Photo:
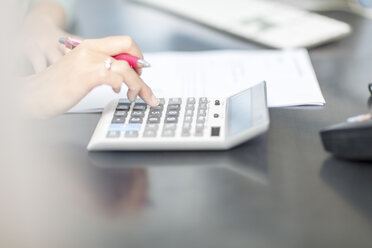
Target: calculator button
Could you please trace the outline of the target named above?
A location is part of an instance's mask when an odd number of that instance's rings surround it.
[[[160,123],[160,118],[158,117],[151,117],[149,118],[148,119],[148,123],[156,124]]]
[[[150,110],[149,115],[154,116],[161,116],[162,112],[158,110]]]
[[[168,104],[181,104],[182,103],[182,99],[180,98],[170,98]]]
[[[219,114],[214,114],[214,118],[219,118]]]
[[[180,104],[169,104],[168,106],[168,110],[180,110]]]
[[[203,136],[203,129],[196,129],[195,132],[195,136],[199,137]]]
[[[192,134],[190,134],[190,130],[188,129],[183,129],[182,132],[181,136],[182,135],[184,137],[188,137]]]
[[[191,123],[193,118],[190,116],[185,116],[184,121],[184,123]]]
[[[164,125],[163,129],[166,130],[176,130],[177,126],[175,123],[168,123],[164,124]]]
[[[136,98],[135,103],[136,104],[138,104],[147,105],[144,100],[143,100],[140,98]]]
[[[162,111],[164,107],[163,104],[159,104],[159,105],[155,107],[152,107],[151,106],[150,111]]]
[[[205,103],[201,103],[199,106],[199,110],[206,110],[207,108],[207,104]]]
[[[156,130],[154,131],[158,130],[159,126],[158,124],[156,124],[150,123],[146,125],[146,130]]]
[[[175,110],[168,110],[167,112],[167,116],[178,116],[179,115],[179,111]]]
[[[177,123],[178,119],[177,117],[166,117],[165,122],[166,123]]]
[[[164,105],[165,104],[165,100],[166,99],[162,98],[157,99],[159,100],[159,105]]]
[[[129,121],[129,123],[142,123],[143,122],[143,118],[139,117],[131,117]]]
[[[202,123],[197,123],[195,127],[197,129],[204,129],[204,124]]]
[[[198,116],[206,116],[206,110],[202,109],[201,108],[198,112]]]
[[[126,117],[128,112],[127,111],[123,111],[119,110],[117,111],[113,114],[117,117],[122,116],[122,117]]]
[[[221,104],[219,100],[215,100],[215,105],[218,106]]]
[[[174,137],[175,135],[175,131],[173,130],[164,130],[162,133],[162,137]]]
[[[192,129],[191,128],[191,123],[184,123],[183,126],[183,130],[187,129],[188,130]]]
[[[130,138],[134,138],[139,136],[139,135],[138,131],[126,131],[125,133],[125,137]]]
[[[192,98],[188,98],[187,101],[188,104],[193,104],[191,105],[195,104],[196,101],[195,98],[191,97]]]
[[[208,103],[208,99],[205,97],[201,97],[203,98],[199,98],[199,104],[206,103]]]
[[[105,137],[110,138],[119,138],[120,136],[120,131],[108,131],[107,134],[107,136]]]
[[[193,110],[186,110],[185,115],[186,116],[193,116],[193,112],[194,114]]]
[[[147,109],[147,105],[139,103],[137,103],[133,106],[133,110],[136,111],[145,111]]]
[[[194,110],[195,106],[194,104],[187,104],[186,106],[186,110]]]
[[[122,104],[118,103],[120,104],[116,107],[116,110],[123,110],[128,111],[130,109],[130,105],[126,104]]]
[[[125,121],[125,117],[121,116],[114,116],[112,120],[112,123],[124,123]]]
[[[201,116],[199,116],[196,121],[198,123],[204,123],[205,121],[205,117]]]
[[[133,111],[131,115],[133,117],[144,117],[144,112],[142,111]]]
[[[217,137],[215,136],[220,136],[220,127],[212,127],[211,130],[211,136]]]
[[[145,137],[156,137],[157,134],[156,131],[152,130],[145,130],[144,134],[142,135]]]

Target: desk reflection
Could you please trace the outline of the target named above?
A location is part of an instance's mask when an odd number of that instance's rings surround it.
[[[343,199],[354,206],[356,211],[372,220],[372,196],[370,193],[372,186],[372,162],[356,162],[344,160],[340,160],[332,157],[325,161],[320,173],[322,179],[335,191],[343,197]]]

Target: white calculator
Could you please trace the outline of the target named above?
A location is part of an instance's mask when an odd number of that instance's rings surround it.
[[[138,100],[132,103],[126,99],[118,99],[111,102],[107,105],[88,145],[88,150],[96,151],[103,150],[223,150],[231,148],[267,131],[269,126],[269,118],[266,95],[266,84],[263,82],[227,98],[215,98],[199,97],[177,98],[160,99],[160,104],[155,107],[148,106],[145,102]]]

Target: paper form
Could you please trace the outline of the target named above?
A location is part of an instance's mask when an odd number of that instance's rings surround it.
[[[267,81],[268,107],[292,107],[305,105],[322,106],[325,102],[318,84],[307,50],[303,49],[294,50],[261,50],[257,51],[235,50],[192,52],[172,52],[145,54],[145,59],[151,63],[151,67],[144,69],[142,78],[152,89],[157,97],[183,97],[187,96],[226,97],[238,92],[264,80]],[[112,99],[126,97],[127,89],[124,84],[120,94],[116,94],[107,86],[102,86],[95,89],[77,105],[70,112],[93,112],[100,111]]]

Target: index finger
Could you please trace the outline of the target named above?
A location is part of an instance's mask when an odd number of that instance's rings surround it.
[[[85,40],[83,43],[90,48],[94,49],[96,51],[110,56],[114,56],[119,54],[122,53],[127,53],[136,56],[140,58],[143,58],[143,54],[134,41],[130,36],[111,36],[113,37],[100,38],[102,39]]]

